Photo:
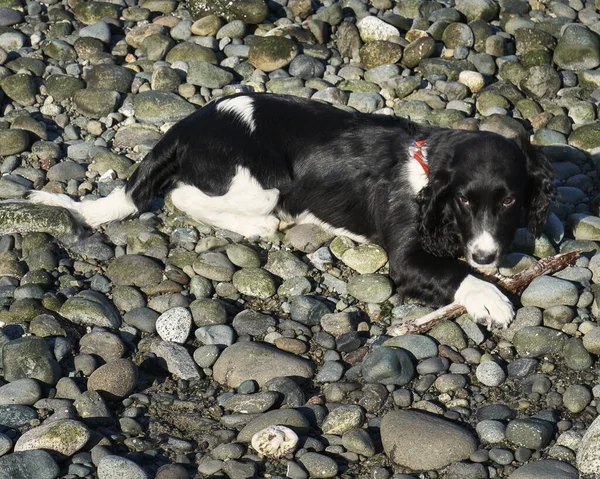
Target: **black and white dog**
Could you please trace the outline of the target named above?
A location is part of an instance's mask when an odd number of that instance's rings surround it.
[[[68,208],[81,222],[93,227],[133,215],[147,208],[152,198],[165,188],[173,188],[172,203],[194,219],[248,236],[268,236],[278,230],[278,216],[291,217],[297,223],[317,223],[336,233],[360,241],[377,241],[389,252],[390,273],[401,294],[418,298],[436,307],[456,300],[477,320],[506,327],[513,317],[513,305],[497,287],[472,275],[470,267],[486,272],[494,271],[522,220],[537,237],[545,224],[552,192],[551,166],[529,145],[518,146],[515,142],[496,134],[423,127],[399,118],[351,113],[315,101],[267,94],[250,94],[227,97],[214,101],[172,127],[142,162],[124,188],[96,201],[75,202],[67,196],[31,191],[30,201]]]

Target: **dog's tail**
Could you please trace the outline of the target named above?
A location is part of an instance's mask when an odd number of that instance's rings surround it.
[[[30,191],[27,196],[30,202],[66,208],[80,222],[91,227],[95,227],[113,221],[124,219],[145,210],[154,196],[161,190],[169,186],[175,181],[178,168],[178,163],[176,157],[177,143],[168,132],[143,160],[127,182],[125,187],[111,192],[108,196],[92,201],[78,202],[66,195],[39,191]]]

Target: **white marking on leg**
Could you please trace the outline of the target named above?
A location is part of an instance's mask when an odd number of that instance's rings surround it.
[[[307,211],[305,211],[293,219],[296,224],[315,224],[319,226],[325,230],[337,236],[345,236],[355,241],[360,243],[364,243],[369,240],[365,237],[351,232],[344,228],[338,228],[331,225],[325,222],[314,215]]]
[[[513,306],[509,299],[494,285],[486,281],[481,280],[472,275],[468,275],[461,283],[455,294],[454,301],[464,306],[475,321],[481,322],[485,322],[489,328],[493,325],[504,328],[508,327],[514,316],[514,311]]]
[[[96,227],[109,222],[123,219],[138,213],[138,210],[130,196],[126,193],[124,188],[113,191],[108,196],[94,200],[78,202],[66,195],[56,194],[40,191],[30,192],[29,201],[39,204],[43,204],[51,206],[63,207],[71,212],[77,220],[91,227]]]
[[[216,227],[230,230],[249,237],[256,236],[269,236],[277,230],[279,220],[272,213],[276,206],[279,198],[279,191],[275,189],[263,189],[259,182],[252,176],[247,168],[238,167],[237,172],[232,180],[228,192],[221,196],[209,196],[196,187],[190,185],[180,184],[175,188],[172,194],[173,204],[179,209],[195,219]]]
[[[254,111],[253,98],[246,96],[240,96],[234,98],[226,99],[219,101],[216,108],[218,112],[225,113],[229,113],[235,117],[249,128],[250,132],[252,133],[256,130],[256,125],[254,117]]]

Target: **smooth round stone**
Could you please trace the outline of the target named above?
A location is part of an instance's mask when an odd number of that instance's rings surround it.
[[[198,328],[195,332],[196,338],[204,344],[207,345],[213,344],[222,347],[226,347],[231,345],[235,342],[236,336],[235,332],[231,326],[227,325],[215,325],[211,326],[205,326]]]
[[[7,453],[12,449],[13,443],[10,437],[9,437],[4,434],[0,433],[0,457],[5,455]],[[0,466],[0,473],[2,469]]]
[[[202,368],[208,368],[212,366],[215,362],[220,354],[220,350],[218,346],[214,345],[204,345],[196,349],[193,354],[193,358],[197,365]]]
[[[361,428],[351,430],[343,434],[342,439],[342,444],[348,451],[356,453],[366,457],[372,457],[376,452],[375,444],[373,440],[366,429]]]
[[[179,307],[168,309],[156,319],[156,330],[161,339],[182,344],[186,341],[191,330],[192,322],[192,315],[187,308]]]
[[[325,434],[333,434],[340,435],[352,429],[355,429],[361,426],[365,419],[364,411],[362,407],[355,405],[343,405],[337,407],[330,412],[327,416],[321,427],[321,428]]]
[[[108,267],[107,275],[113,283],[118,285],[129,286],[129,285],[141,287],[141,288],[158,285],[162,281],[163,275],[163,269],[157,261],[146,256],[138,255],[123,255],[113,260]]]
[[[122,340],[115,334],[104,331],[94,331],[82,337],[80,341],[80,353],[98,356],[102,358],[106,363],[123,357],[126,351],[126,347]]]
[[[586,370],[594,364],[594,360],[589,352],[585,348],[581,338],[573,337],[566,341],[563,351],[563,356],[566,366],[571,369],[577,371],[582,371]]]
[[[488,444],[492,444],[499,443],[503,442],[505,438],[505,434],[506,426],[502,422],[494,420],[484,420],[477,423],[476,428],[477,433],[481,441]]]
[[[321,319],[326,315],[331,313],[329,306],[325,303],[311,296],[306,296],[297,296],[292,299],[290,307],[290,312],[292,320],[299,322],[307,326],[315,326],[319,324]]]
[[[448,359],[441,357],[431,357],[419,362],[417,365],[417,370],[418,374],[422,375],[431,374],[437,374],[444,371],[448,371],[449,363]]]
[[[129,479],[148,479],[147,474],[137,464],[130,460],[116,455],[108,455],[103,457],[99,464],[97,469],[98,479],[116,479],[126,477]]]
[[[0,408],[0,422],[3,426],[15,429],[18,429],[26,425],[30,424],[31,421],[38,419],[36,411],[28,406],[18,405],[2,405]]]
[[[315,377],[315,381],[324,383],[329,382],[335,382],[341,379],[343,375],[345,368],[341,362],[333,360],[327,360],[323,362],[323,363],[319,371]]]
[[[315,372],[315,368],[312,362],[296,356],[276,349],[264,343],[254,342],[239,342],[231,345],[222,352],[213,367],[213,374],[215,381],[233,388],[238,387],[244,380],[253,379],[261,386],[271,379],[281,376],[295,376],[307,378],[312,378]],[[275,363],[278,368],[272,368]]]
[[[476,376],[479,381],[483,384],[487,386],[494,387],[503,384],[506,378],[506,374],[500,365],[493,361],[486,361],[478,366],[476,370]]]
[[[289,67],[289,72],[293,77],[300,78],[304,80],[308,80],[314,78],[318,78],[322,76],[325,70],[325,67],[321,61],[313,57],[306,55],[298,55],[291,63]]]
[[[306,276],[309,269],[308,265],[306,264],[289,251],[283,250],[282,250],[269,253],[268,260],[264,267],[264,269],[277,276],[285,280],[286,280],[296,277]]]
[[[466,460],[477,448],[477,441],[469,432],[456,424],[440,417],[412,410],[402,410],[387,413],[383,418],[381,424],[381,437],[385,453],[395,464],[415,470],[425,470],[438,469],[456,461]],[[397,433],[403,431],[402,435]]]
[[[576,468],[565,462],[556,460],[549,460],[545,459],[533,461],[520,467],[510,475],[510,479],[579,479],[579,474]]]
[[[61,369],[45,341],[41,338],[33,337],[23,337],[5,343],[2,349],[2,359],[4,379],[11,382],[21,379],[28,378],[36,379],[43,383],[54,385],[60,377]]]
[[[365,357],[362,366],[362,372],[365,382],[370,383],[379,383],[387,385],[396,385],[400,386],[406,384],[412,380],[415,373],[415,368],[409,355],[404,349],[382,346],[372,349]]]
[[[367,274],[374,273],[377,271],[387,263],[388,257],[386,251],[379,245],[371,243],[365,243],[353,248],[346,249],[341,255],[341,259],[343,263],[355,270],[361,274]]]
[[[142,332],[151,333],[151,334],[156,332],[156,321],[160,315],[155,311],[145,307],[139,307],[127,311],[123,317],[124,322],[129,325],[134,327]]]
[[[216,281],[231,281],[235,268],[231,262],[224,254],[215,252],[205,252],[207,253],[202,253],[194,263],[193,267],[196,273],[208,279]]]
[[[497,464],[506,465],[511,464],[514,459],[514,456],[512,452],[508,450],[500,448],[492,448],[489,452],[489,459],[497,463]]]
[[[120,359],[108,363],[102,366],[92,373],[88,380],[87,386],[89,390],[96,390],[102,393],[108,400],[117,400],[128,396],[135,388],[138,377],[137,367],[128,359]]]
[[[275,283],[271,275],[265,270],[258,268],[244,268],[239,270],[233,275],[232,282],[236,289],[241,293],[248,296],[256,297],[262,299],[266,299],[272,296],[276,293],[276,288]]]
[[[0,405],[12,404],[23,405],[32,405],[42,397],[42,390],[40,384],[34,379],[26,378],[14,381],[1,387],[0,388]]]
[[[457,390],[463,388],[466,384],[466,378],[460,374],[456,374],[450,373],[439,376],[436,380],[434,384],[437,390],[443,393]]]
[[[273,37],[262,37],[251,45],[248,58],[251,65],[265,72],[270,72],[286,66],[298,55],[298,48],[292,40],[282,37],[271,36]]]
[[[398,29],[392,25],[374,16],[365,16],[356,23],[362,40],[366,43],[377,41],[384,41],[394,37],[401,35]]]
[[[233,74],[206,61],[193,61],[188,63],[189,64],[186,80],[190,84],[212,89],[217,88],[221,88],[230,83],[233,79]]]
[[[261,261],[257,252],[253,249],[247,246],[240,244],[231,244],[226,247],[226,254],[230,261],[235,265],[239,267],[260,267]]]
[[[524,418],[510,421],[506,429],[506,439],[511,442],[519,446],[535,450],[541,449],[550,444],[554,431],[554,427],[552,423],[542,420],[534,418]]]
[[[568,387],[563,395],[563,404],[571,413],[581,413],[589,404],[593,397],[589,388],[583,385],[576,384]]]
[[[418,360],[435,357],[438,353],[438,349],[437,345],[433,339],[425,335],[409,334],[406,335],[398,336],[387,340],[384,344],[384,346],[398,347],[406,350],[413,354],[414,357]]]
[[[380,303],[387,300],[393,293],[391,281],[385,276],[376,274],[365,274],[353,277],[348,282],[348,293],[361,301],[372,303]]]
[[[335,460],[325,455],[314,452],[307,452],[300,457],[299,461],[308,472],[311,478],[328,478],[335,477],[338,472],[338,466]]]
[[[275,327],[277,323],[275,319],[270,316],[248,309],[237,314],[232,321],[232,325],[238,335],[247,334],[253,336],[260,336],[266,334],[269,328]]]
[[[54,479],[60,476],[60,468],[50,453],[42,450],[32,450],[28,451],[16,452],[4,456],[0,458],[0,477],[5,477],[13,479]]]
[[[271,391],[266,391],[253,394],[237,394],[224,401],[223,406],[226,409],[236,413],[253,414],[262,413],[272,408],[279,398],[279,394]]]
[[[189,307],[191,311],[195,325],[198,326],[203,326],[219,324],[225,324],[227,321],[227,313],[222,305],[218,301],[210,299],[199,299],[192,302]]]
[[[567,338],[565,334],[559,331],[541,326],[526,326],[516,332],[513,338],[513,343],[519,355],[525,357],[536,358],[548,354],[561,354]]]
[[[583,345],[587,351],[593,354],[600,355],[600,327],[594,327],[587,332],[583,338]]]
[[[20,437],[15,445],[15,451],[24,451],[29,450],[42,449],[54,451],[65,456],[72,456],[86,444],[90,437],[90,433],[87,427],[81,422],[69,419],[66,419],[49,422],[29,430]]]
[[[576,286],[568,281],[553,277],[547,276],[540,276],[533,280],[523,293],[521,300],[524,306],[536,306],[542,308],[547,308],[558,305],[563,305],[576,306],[579,296]]]

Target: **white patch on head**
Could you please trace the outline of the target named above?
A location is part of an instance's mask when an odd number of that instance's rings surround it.
[[[474,261],[472,257],[475,253],[484,254],[497,254],[500,248],[499,245],[494,238],[488,231],[484,231],[467,245],[467,260],[471,266],[485,273],[493,272],[497,267],[497,260],[492,263],[485,265],[480,264]]]
[[[259,182],[252,176],[247,168],[238,167],[236,173],[231,182],[228,192],[221,196],[209,196],[196,187],[181,183],[172,191],[172,202],[179,209],[195,219],[216,227],[233,231],[248,237],[261,236],[269,236],[277,231],[279,221],[272,213],[276,206],[279,198],[279,191],[275,189],[263,189]]]
[[[412,147],[409,147],[408,152],[408,161],[406,166],[407,178],[409,183],[413,190],[414,194],[419,193],[428,183],[428,177],[422,166],[414,157],[411,151]],[[427,156],[425,146],[422,146],[421,151],[424,160]]]
[[[353,233],[344,228],[338,228],[331,225],[321,220],[317,217],[308,211],[304,211],[304,212],[294,218],[293,219],[294,223],[298,224],[315,224],[319,226],[325,230],[337,236],[345,236],[357,242],[362,243],[369,241],[366,237],[359,235]]]
[[[472,275],[468,275],[461,283],[455,294],[454,301],[464,306],[475,321],[487,323],[488,328],[495,326],[504,328],[508,327],[514,316],[514,311],[513,306],[509,299],[494,285],[486,281],[479,279]]]
[[[218,112],[231,114],[248,127],[251,133],[255,132],[256,126],[254,118],[254,110],[253,99],[248,96],[241,96],[233,98],[220,100],[216,108]]]
[[[66,195],[50,193],[42,191],[35,191],[30,193],[29,200],[33,203],[62,207],[70,211],[77,220],[91,227],[96,227],[109,222],[123,219],[138,213],[138,210],[130,196],[126,193],[124,188],[113,191],[108,196],[94,200],[78,202]]]

